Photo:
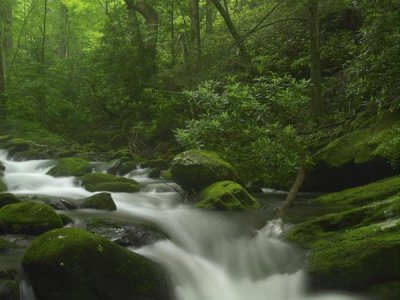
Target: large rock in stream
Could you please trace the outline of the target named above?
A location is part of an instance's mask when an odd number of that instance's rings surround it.
[[[77,158],[63,158],[58,161],[56,165],[49,170],[47,174],[48,174],[55,177],[76,176],[81,176],[91,172],[92,168],[89,162],[85,160]]]
[[[168,279],[160,268],[151,261],[101,237],[79,229],[69,228],[50,231],[35,239],[23,257],[22,264],[30,279],[37,296],[41,300],[126,300],[167,300],[171,299]]]
[[[215,152],[202,150],[190,150],[179,154],[172,160],[171,171],[173,180],[177,183],[184,189],[190,191],[194,190],[197,191],[202,189],[216,182],[226,180],[238,182],[241,182],[240,178],[236,169],[229,163],[224,160]]]
[[[140,189],[140,184],[134,180],[128,178],[115,176],[110,174],[100,173],[92,173],[84,175],[81,179],[82,186],[89,191],[94,192],[98,191],[119,192],[124,192],[129,193],[138,192]]]

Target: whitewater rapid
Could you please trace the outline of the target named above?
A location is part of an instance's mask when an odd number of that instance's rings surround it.
[[[182,203],[181,196],[162,181],[147,179],[141,171],[127,175],[141,182],[144,186],[141,192],[133,194],[121,193],[111,193],[117,205],[117,211],[106,215],[111,218],[119,217],[142,221],[149,223],[163,231],[169,238],[141,248],[130,248],[130,250],[154,260],[166,268],[172,279],[176,300],[356,300],[361,298],[338,293],[309,294],[307,287],[307,276],[303,270],[304,266],[303,253],[280,238],[285,226],[281,220],[270,220],[262,230],[256,231],[242,220],[231,215],[208,212],[192,208]],[[18,195],[67,199],[71,201],[87,197],[93,194],[80,187],[79,181],[73,177],[55,178],[45,174],[56,162],[51,160],[37,160],[18,162],[8,158],[5,151],[0,150],[0,160],[6,168],[3,180],[11,193]],[[35,300],[32,290],[24,280],[21,284],[22,300]],[[75,219],[75,226],[79,226],[79,215],[99,214],[99,212],[78,209],[69,215]]]

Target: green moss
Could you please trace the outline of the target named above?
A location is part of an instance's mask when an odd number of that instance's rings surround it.
[[[172,175],[171,168],[168,169],[163,172],[162,173],[161,177],[163,178],[161,179],[168,180],[173,180]]]
[[[253,197],[239,184],[234,182],[228,181],[221,182],[217,182],[202,190],[201,195],[201,201],[196,204],[196,207],[201,208],[213,209],[228,210],[234,211],[236,210],[255,209],[259,209],[260,205],[257,200]]]
[[[186,190],[200,190],[208,186],[213,183],[220,181],[228,180],[237,182],[241,182],[240,178],[236,169],[229,163],[220,158],[218,154],[212,151],[196,150],[190,150],[179,154],[173,160],[171,168],[172,176],[175,182],[176,182]]]
[[[318,198],[313,201],[314,203],[349,204],[361,204],[370,203],[382,200],[387,198],[400,192],[400,176],[396,176],[376,182],[363,186],[349,189],[339,192],[325,195]]]
[[[126,192],[128,193],[133,192],[137,192],[141,189],[139,183],[132,179],[122,177],[118,177],[110,174],[98,173],[85,174],[81,179],[82,181],[82,186],[89,191],[93,192],[97,191],[120,192]]]
[[[0,145],[4,145],[7,141],[11,140],[13,138],[9,135],[0,135]]]
[[[21,202],[17,197],[12,194],[8,193],[1,193],[0,196],[0,208],[4,206],[9,204],[13,204]]]
[[[67,215],[63,214],[59,214],[59,216],[64,226],[68,225],[69,224],[73,224],[74,222],[72,218]]]
[[[368,294],[372,296],[374,300],[397,300],[399,299],[400,291],[400,281],[396,281],[392,282],[387,282],[379,284],[373,286],[368,288]]]
[[[137,168],[138,163],[134,161],[128,161],[123,163],[122,163],[118,170],[119,174],[124,175],[129,173]]]
[[[144,257],[138,255],[103,238],[79,229],[71,228],[65,228],[51,231],[35,239],[24,255],[22,262],[23,267],[30,278],[38,298],[45,300],[55,299],[64,300],[85,300],[110,299],[169,299],[167,282],[163,274],[158,267]]]
[[[0,229],[2,232],[16,234],[34,234],[32,235],[40,234],[55,228],[59,228],[63,226],[61,219],[50,206],[41,203],[31,202],[22,202],[15,204],[10,204],[5,206],[0,209]]]
[[[332,142],[317,152],[314,157],[316,161],[321,161],[332,167],[337,167],[353,160],[356,163],[360,163],[368,161],[375,157],[375,151],[382,142],[391,138],[392,131],[392,127],[399,122],[397,118],[391,117],[381,121],[377,124],[373,125],[368,128],[361,129],[347,134]]]
[[[19,290],[19,285],[17,281],[13,280],[1,279],[0,282],[0,299],[13,300],[18,300],[20,299]]]
[[[58,161],[57,165],[50,169],[47,174],[48,174],[55,177],[76,176],[81,176],[85,174],[89,173],[93,170],[89,162],[85,160],[77,158],[63,158]]]
[[[103,210],[107,210],[112,211],[116,210],[116,206],[112,198],[111,194],[107,193],[99,193],[92,196],[82,200],[80,204],[82,208],[87,208]]]

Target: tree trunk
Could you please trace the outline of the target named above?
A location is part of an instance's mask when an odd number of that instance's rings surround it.
[[[2,0],[1,7],[1,15],[0,15],[3,25],[2,23],[3,39],[2,41],[3,45],[3,66],[5,70],[7,68],[7,64],[12,54],[13,43],[12,24],[13,20],[13,16],[12,1],[10,0]]]
[[[310,45],[310,74],[312,89],[312,109],[315,117],[320,118],[324,111],[324,104],[322,94],[322,84],[321,67],[320,44],[319,14],[319,0],[308,0],[309,16]]]
[[[46,38],[47,32],[47,22],[48,4],[48,0],[45,0],[43,10],[43,32],[41,48],[41,52],[39,64],[40,84],[40,88],[38,91],[37,99],[38,105],[38,109],[37,113],[39,122],[43,124],[45,123],[46,111],[46,82],[45,59],[45,55],[47,36]]]
[[[200,26],[200,17],[199,0],[189,0],[190,2],[190,14],[191,34],[192,48],[196,62],[198,63],[200,59],[201,53],[201,47]]]
[[[3,61],[4,61],[3,56],[4,56],[3,45],[2,41],[3,41],[2,29],[0,26],[0,42],[1,40],[0,47],[0,121],[1,121],[5,120],[6,116],[6,104],[7,100],[5,92],[6,91],[5,80],[5,71]]]
[[[213,33],[213,24],[214,12],[214,8],[213,4],[211,0],[206,0],[206,34],[209,35]]]
[[[68,22],[69,24],[68,17],[68,8],[61,1],[59,4],[59,38],[58,51],[57,51],[59,59],[66,59],[68,55]]]
[[[246,63],[250,65],[251,60],[248,52],[234,24],[233,23],[228,11],[226,10],[220,2],[220,0],[210,0],[214,5],[220,14],[223,18],[227,26],[229,31],[235,42],[239,50],[240,55],[245,62]]]
[[[174,1],[176,0],[169,0],[171,1],[170,8],[170,20],[171,38],[171,59],[172,65],[175,65],[176,63],[176,55],[175,42],[176,38],[175,27],[175,8]]]
[[[305,177],[305,167],[301,166],[299,170],[296,178],[294,183],[291,188],[285,200],[278,209],[277,213],[278,217],[282,217],[286,209],[291,206],[294,202],[299,191],[304,181]]]

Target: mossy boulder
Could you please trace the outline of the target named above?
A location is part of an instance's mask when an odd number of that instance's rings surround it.
[[[400,193],[400,176],[397,176],[389,178],[363,186],[349,189],[335,193],[331,193],[317,198],[312,203],[325,204],[354,204],[358,205],[362,204],[366,204],[383,200]]]
[[[8,193],[0,193],[0,208],[1,208],[6,205],[11,204],[19,203],[22,201],[16,197],[12,194]]]
[[[82,208],[86,208],[102,210],[106,210],[113,211],[117,209],[115,202],[114,202],[110,193],[99,193],[94,195],[93,195],[80,201],[80,205]]]
[[[31,202],[23,202],[15,204],[10,204],[5,206],[0,209],[0,232],[15,234],[26,234],[37,235],[53,229],[62,227],[63,225],[60,218],[54,210],[49,206],[41,203]]]
[[[400,194],[389,199],[376,204],[372,204],[347,211],[337,214],[333,214],[313,219],[296,226],[287,233],[286,238],[312,251],[309,256],[309,268],[314,284],[319,287],[330,288],[361,289],[366,286],[388,281],[395,281],[400,280],[400,265],[396,262],[400,261]]]
[[[226,210],[235,211],[249,209],[259,209],[260,205],[258,201],[253,197],[239,184],[235,182],[227,181],[218,182],[211,185],[201,191],[201,200],[196,205],[196,207],[201,208],[211,209]]]
[[[73,224],[74,223],[73,219],[69,216],[64,214],[59,214],[59,216],[64,226],[66,226],[70,224]]]
[[[140,164],[142,168],[158,168],[162,170],[168,169],[169,165],[170,164],[166,161],[162,159],[156,159],[154,160],[150,160],[143,162]]]
[[[47,174],[56,177],[77,176],[81,176],[91,172],[92,168],[89,162],[85,160],[77,158],[63,158],[58,161],[58,162],[54,167],[49,170]]]
[[[194,190],[200,190],[208,186],[213,183],[226,180],[238,182],[241,181],[237,171],[232,165],[224,160],[215,152],[202,150],[190,150],[179,154],[172,160],[171,171],[173,180],[177,183],[184,189],[189,191]]]
[[[381,156],[377,150],[381,143],[392,138],[393,133],[392,128],[400,124],[400,120],[398,116],[390,115],[376,117],[372,125],[348,133],[331,142],[315,153],[314,157],[315,165],[312,169],[307,171],[306,181],[303,186],[302,190],[306,191],[329,192],[338,191],[343,189],[362,185],[396,175],[398,171],[394,170],[390,164],[385,158]]]
[[[119,192],[125,192],[130,193],[137,192],[141,189],[139,183],[132,179],[121,177],[115,176],[110,174],[100,173],[90,173],[92,174],[87,174],[81,177],[82,186],[89,191],[94,192],[98,191]]]
[[[160,268],[147,259],[132,252],[104,238],[76,228],[66,228],[50,231],[35,239],[26,252],[22,260],[22,266],[27,273],[38,298],[42,300],[99,300],[119,300],[123,299],[148,300],[165,300],[170,299],[168,281]]]
[[[27,141],[23,139],[19,138],[13,138],[9,140],[4,144],[10,155],[14,155],[16,153],[25,151],[29,150],[30,146],[30,143]]]
[[[118,170],[118,173],[121,175],[125,175],[136,169],[137,169],[137,167],[138,163],[134,161],[126,161],[128,162],[124,162],[119,166]]]
[[[20,300],[19,285],[17,281],[16,280],[6,279],[0,279],[0,299],[9,300]]]

